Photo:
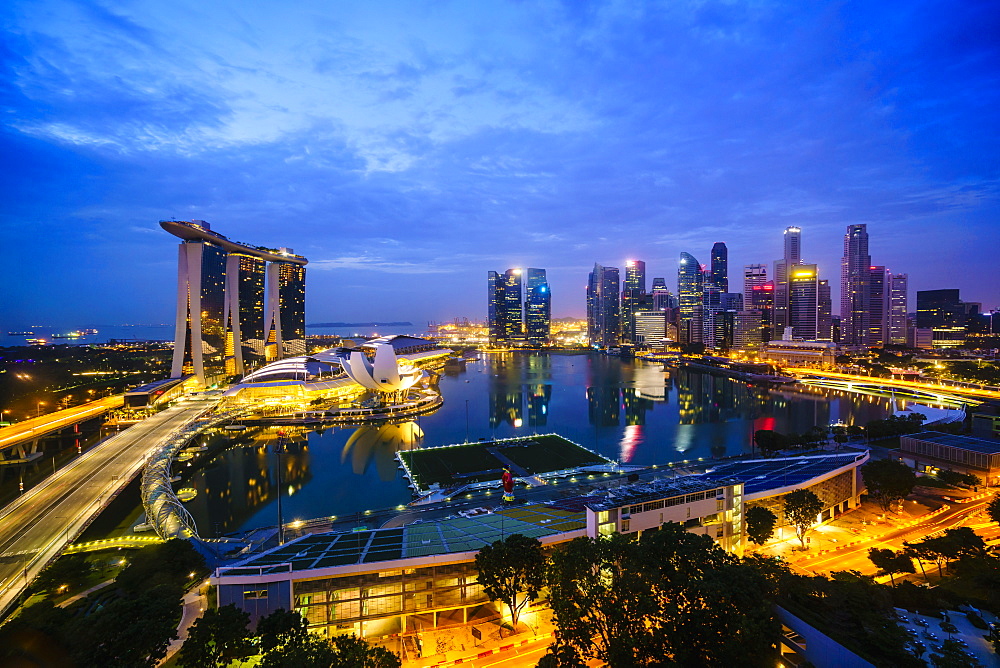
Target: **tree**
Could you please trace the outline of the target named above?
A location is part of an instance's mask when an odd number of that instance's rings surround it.
[[[270,650],[304,639],[308,633],[306,622],[300,614],[280,608],[260,619],[256,628],[261,653],[266,655]]]
[[[747,508],[745,513],[746,531],[749,538],[758,545],[762,545],[773,536],[778,517],[769,509],[763,506],[752,506]]]
[[[880,575],[889,574],[893,586],[895,586],[894,579],[894,573],[914,573],[915,569],[913,565],[912,560],[905,551],[901,551],[895,552],[890,549],[881,549],[872,547],[869,551],[868,558],[873,564],[880,569]]]
[[[159,589],[150,592],[115,599],[93,614],[74,621],[72,634],[75,638],[73,653],[79,666],[157,666],[166,655],[168,645],[176,636],[177,614],[180,604],[179,598],[164,597]]]
[[[758,430],[754,432],[754,441],[762,454],[766,455],[771,454],[788,446],[788,438],[779,433],[772,430]]]
[[[274,646],[264,652],[259,664],[259,668],[329,668],[337,664],[338,655],[329,641],[317,635],[306,632],[304,636],[297,636],[293,639],[280,645]]]
[[[354,635],[339,635],[330,640],[337,656],[329,668],[398,668],[402,665],[398,656],[384,648],[370,645],[362,639]]]
[[[981,668],[982,664],[970,654],[966,652],[958,642],[949,638],[943,642],[940,649],[930,655],[930,659],[935,668]]]
[[[698,666],[711,665],[771,666],[775,658],[771,645],[777,641],[780,627],[770,606],[774,588],[764,569],[756,567],[762,560],[744,561],[724,551],[708,536],[693,534],[677,523],[666,523],[657,531],[645,532],[640,540],[618,534],[599,539],[579,538],[553,551],[549,573],[550,602],[557,628],[557,644],[571,647],[574,658],[598,660],[613,666],[668,665]]]
[[[539,540],[514,533],[483,548],[476,556],[475,562],[479,572],[478,581],[483,587],[484,593],[493,601],[500,600],[509,607],[515,633],[521,610],[531,601],[536,599],[539,591],[544,586],[546,560]]]
[[[183,666],[202,668],[209,666],[225,667],[233,660],[252,654],[251,635],[247,629],[250,619],[247,613],[231,604],[216,608],[210,608],[190,627],[188,637],[181,649],[180,659]]]
[[[162,585],[170,587],[177,597],[182,596],[186,585],[191,579],[191,572],[200,577],[206,570],[204,558],[194,549],[189,541],[175,538],[162,543],[144,547],[132,556],[128,565],[116,578],[116,586],[128,593],[148,591],[154,587]]]
[[[91,564],[86,560],[86,555],[79,554],[62,556],[43,570],[31,585],[31,589],[35,591],[47,591],[51,593],[58,591],[64,584],[73,587],[80,585],[85,582],[87,576],[92,570]]]
[[[786,494],[784,498],[784,513],[787,519],[796,529],[796,534],[804,550],[805,547],[805,538],[806,534],[817,520],[818,515],[822,509],[822,502],[812,491],[801,489]]]
[[[888,511],[894,505],[910,494],[916,484],[916,476],[912,469],[901,462],[887,459],[870,461],[861,467],[862,476],[870,497],[875,499],[883,511]]]
[[[986,510],[989,517],[994,523],[1000,524],[1000,494],[995,494],[994,496],[988,504]]]

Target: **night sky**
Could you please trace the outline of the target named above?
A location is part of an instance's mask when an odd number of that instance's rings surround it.
[[[75,2],[8,0],[1,5],[1,220],[6,266],[0,325],[173,322],[177,240],[159,228],[159,219],[203,219],[228,237],[257,245],[288,246],[309,258],[307,321],[485,318],[486,271],[531,266],[548,269],[555,316],[583,315],[585,279],[594,262],[621,267],[627,257],[646,260],[648,279],[663,275],[673,290],[681,250],[707,263],[713,242],[728,243],[733,288],[741,289],[742,264],[778,259],[784,227],[802,227],[803,256],[831,281],[837,311],[843,234],[848,223],[868,223],[873,262],[910,275],[911,311],[919,289],[960,288],[964,299],[1000,308],[998,176],[1000,172],[1000,4],[993,2],[586,3],[416,2]]]

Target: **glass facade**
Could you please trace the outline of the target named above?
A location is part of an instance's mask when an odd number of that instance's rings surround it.
[[[178,322],[183,322],[183,329],[179,328],[172,372],[173,376],[195,374],[203,384],[225,373],[226,336],[225,325],[226,264],[227,254],[224,249],[207,242],[185,242],[180,245]]]
[[[618,268],[602,266],[596,263],[594,269],[589,275],[587,291],[588,333],[590,345],[608,349],[617,346],[620,341],[621,325],[621,309],[619,289],[620,280]]]
[[[294,356],[306,354],[305,329],[305,267],[296,264],[284,263],[279,263],[278,276],[279,283],[278,290],[282,341],[284,346],[285,356]]]
[[[703,272],[699,263],[693,256],[687,253],[681,253],[678,271],[679,315],[679,337],[681,343],[701,342],[702,338],[701,312],[703,305]]]
[[[549,338],[551,318],[551,294],[544,269],[528,268],[526,279],[525,321],[526,337],[529,344],[540,345],[547,343]]]

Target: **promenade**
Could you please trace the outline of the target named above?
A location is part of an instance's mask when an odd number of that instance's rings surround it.
[[[214,406],[216,398],[180,403],[100,443],[0,510],[0,613],[6,611],[19,597],[28,583],[75,538],[80,534],[93,519],[139,472],[149,454],[173,432]]]

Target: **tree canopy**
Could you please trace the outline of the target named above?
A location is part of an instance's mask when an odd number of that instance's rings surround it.
[[[914,573],[915,569],[912,562],[912,559],[906,551],[894,551],[890,549],[881,549],[873,547],[869,549],[868,558],[875,566],[879,568],[881,575],[889,575],[893,586],[895,585],[894,580],[894,574],[899,573]]]
[[[773,645],[780,631],[768,601],[772,589],[769,581],[752,565],[724,551],[708,537],[687,532],[680,524],[666,523],[657,531],[643,533],[641,540],[618,534],[597,539],[579,538],[553,552],[549,572],[550,601],[558,632],[551,665],[571,665],[579,657],[599,660],[615,666],[663,665],[664,661],[686,666],[745,665],[773,665]],[[568,663],[558,663],[555,653],[562,652]]]
[[[910,494],[916,484],[916,476],[912,469],[901,462],[887,459],[871,460],[861,467],[862,477],[870,495],[879,505],[883,511],[887,511],[894,505]]]
[[[482,548],[475,558],[476,566],[479,572],[478,581],[483,587],[484,593],[493,601],[500,600],[509,607],[515,633],[521,611],[529,602],[536,599],[539,591],[544,585],[546,559],[540,541],[515,533]]]
[[[986,510],[988,515],[992,521],[1000,525],[1000,494],[995,494],[987,506]]]
[[[190,627],[188,637],[182,647],[180,654],[181,665],[193,668],[205,668],[211,666],[226,667],[235,659],[246,657],[254,653],[251,643],[251,635],[247,628],[250,620],[247,613],[230,604],[216,608],[210,608]]]
[[[788,521],[795,527],[797,536],[803,548],[805,547],[805,537],[810,528],[816,523],[818,514],[822,511],[822,503],[814,492],[804,489],[799,489],[784,495],[784,513]]]
[[[757,545],[761,545],[773,536],[777,522],[777,516],[769,509],[763,506],[752,506],[746,509],[745,514],[746,532],[749,538]]]

